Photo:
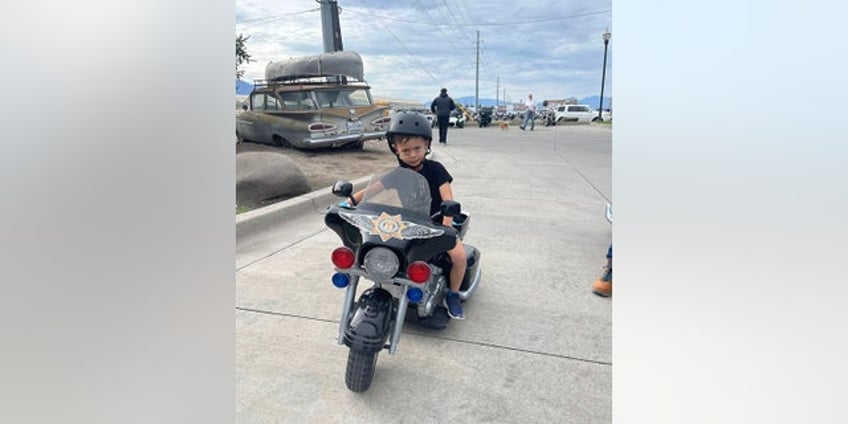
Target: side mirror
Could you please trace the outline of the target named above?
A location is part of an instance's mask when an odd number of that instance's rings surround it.
[[[449,216],[453,217],[461,215],[461,207],[460,203],[452,200],[444,200],[441,205],[440,211],[443,216]]]
[[[332,188],[332,193],[337,196],[346,198],[351,196],[353,191],[353,187],[352,183],[348,181],[340,180],[335,183]]]

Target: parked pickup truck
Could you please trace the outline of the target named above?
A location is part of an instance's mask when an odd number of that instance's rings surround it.
[[[587,105],[572,104],[570,105],[558,105],[555,111],[555,117],[556,123],[569,122],[594,122],[598,121],[598,111],[593,109]],[[611,115],[609,111],[603,111],[602,116],[603,121],[608,121],[611,119]]]

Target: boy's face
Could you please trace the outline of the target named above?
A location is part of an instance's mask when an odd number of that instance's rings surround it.
[[[411,168],[417,170],[423,164],[427,151],[427,141],[423,137],[417,136],[399,136],[394,144],[396,152],[404,163]]]

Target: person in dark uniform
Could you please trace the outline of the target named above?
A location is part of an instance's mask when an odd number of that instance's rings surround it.
[[[448,96],[446,88],[441,88],[440,95],[433,100],[430,107],[431,112],[436,115],[439,129],[439,143],[443,144],[447,144],[447,131],[449,124],[450,113],[457,108],[452,98]]]

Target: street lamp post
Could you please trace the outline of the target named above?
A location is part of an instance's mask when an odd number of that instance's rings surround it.
[[[602,114],[603,110],[603,99],[605,76],[607,57],[607,49],[611,34],[607,28],[606,32],[602,35],[604,42],[604,57],[602,75],[602,79],[600,99],[599,105],[598,118],[598,122],[603,122]]]

